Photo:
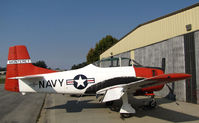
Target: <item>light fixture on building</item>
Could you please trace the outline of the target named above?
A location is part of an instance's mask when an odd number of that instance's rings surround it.
[[[186,27],[186,31],[191,31],[192,29],[192,25],[191,24],[187,24]]]

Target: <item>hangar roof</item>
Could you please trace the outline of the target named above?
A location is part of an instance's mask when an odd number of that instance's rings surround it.
[[[139,25],[123,37],[120,40],[120,41],[110,48],[100,55],[100,59],[102,59],[111,56],[111,54],[116,55],[124,52],[131,51],[138,48],[156,43],[170,38],[175,37],[180,35],[198,30],[199,30],[199,3],[193,5],[174,12],[166,15],[147,22]],[[190,25],[191,23],[191,30],[189,31],[186,30],[186,25]]]

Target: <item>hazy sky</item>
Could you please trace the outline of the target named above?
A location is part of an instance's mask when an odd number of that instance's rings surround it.
[[[189,6],[198,2],[197,0],[126,0],[0,0],[0,66],[6,67],[8,51],[8,47],[15,45],[26,45],[29,51],[29,53],[33,62],[40,60],[46,61],[47,65],[52,68],[65,68],[69,69],[73,64],[77,64],[86,61],[86,55],[89,49],[95,46],[96,42],[107,35],[111,35],[119,39],[140,24]]]

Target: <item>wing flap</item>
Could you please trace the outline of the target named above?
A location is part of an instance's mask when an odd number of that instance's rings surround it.
[[[124,93],[123,91],[123,87],[116,87],[118,88],[113,88],[106,90],[106,92],[104,97],[102,101],[102,102],[106,102],[120,99]]]

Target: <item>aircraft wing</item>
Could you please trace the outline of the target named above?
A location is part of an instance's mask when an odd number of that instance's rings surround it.
[[[163,84],[171,82],[173,82],[186,79],[191,77],[191,75],[182,73],[174,73],[170,74],[164,74],[157,76],[153,76],[155,77],[148,78],[135,82],[130,83],[123,86],[124,87],[128,88],[127,89],[127,91],[132,91],[137,90],[143,88],[150,87]]]
[[[102,101],[102,102],[106,102],[116,100],[121,98],[124,93],[124,91],[127,91],[129,93],[133,93],[138,90],[142,88],[150,87],[163,84],[180,80],[183,80],[191,77],[191,75],[182,73],[173,73],[171,74],[163,74],[158,76],[150,77],[152,78],[147,78],[140,80],[128,83],[129,84],[121,84],[106,88],[98,91],[97,94],[100,94],[105,93],[104,97]]]

